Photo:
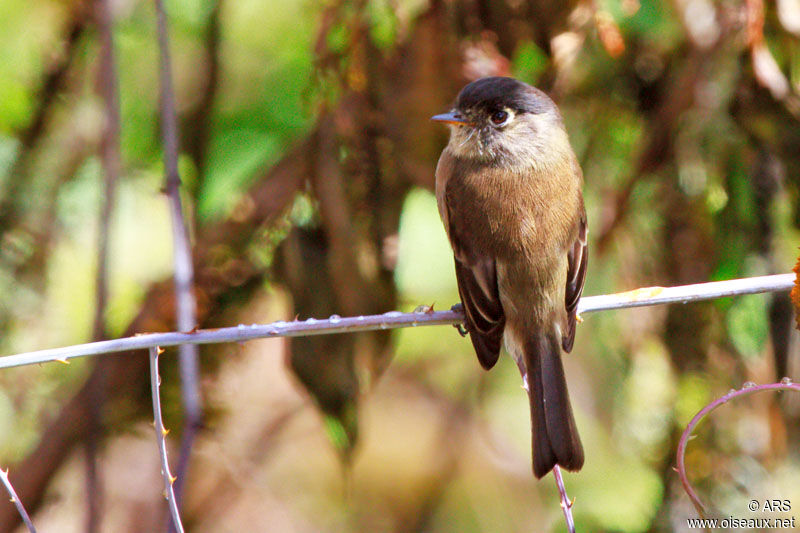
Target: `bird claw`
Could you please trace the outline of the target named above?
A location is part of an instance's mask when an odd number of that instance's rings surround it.
[[[462,337],[466,337],[468,335],[468,331],[463,323],[453,325],[457,330]],[[462,303],[458,303],[451,306],[451,311],[460,314],[464,315],[464,307]]]

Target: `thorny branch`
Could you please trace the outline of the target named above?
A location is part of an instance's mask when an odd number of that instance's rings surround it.
[[[692,433],[694,429],[707,414],[731,400],[757,392],[772,390],[792,390],[800,392],[800,384],[793,383],[787,376],[778,383],[759,385],[749,382],[745,383],[741,389],[734,390],[708,404],[694,416],[682,433],[677,450],[677,465],[676,469],[684,489],[701,517],[705,515],[706,508],[697,495],[687,477],[685,463],[685,452]]]
[[[9,495],[24,523],[30,533],[36,533],[36,530],[25,508],[17,495],[15,490],[12,485],[8,476],[8,471],[0,469],[0,479],[5,487]]]
[[[575,533],[575,528],[574,519],[572,513],[572,502],[568,497],[561,472],[560,467],[556,464],[553,469],[553,473],[560,496],[560,505],[565,518],[565,520],[569,533]]]
[[[178,168],[178,134],[175,99],[172,86],[170,57],[166,16],[162,0],[155,0],[160,57],[159,61],[161,121],[166,179],[165,187],[169,203],[172,222],[174,269],[174,288],[177,307],[177,326],[180,331],[191,331],[197,327],[197,306],[194,291],[194,270],[192,260],[192,250],[180,196],[180,180]],[[183,343],[179,348],[179,362],[183,405],[186,417],[177,473],[179,480],[176,490],[178,501],[181,497],[182,488],[188,469],[188,459],[194,439],[201,422],[201,402],[199,388],[199,359],[197,345]]]
[[[158,357],[164,350],[159,347],[153,347],[149,349],[151,389],[154,417],[154,425],[161,464],[161,471],[164,482],[164,494],[168,504],[172,521],[172,525],[177,533],[183,533],[183,529],[173,486],[176,479],[171,473],[169,467],[166,446],[166,436],[168,432],[163,424],[159,391],[160,387],[160,378],[158,368]]]
[[[0,369],[54,361],[65,363],[71,358],[150,348],[156,346],[166,347],[187,344],[212,344],[224,342],[239,342],[261,338],[294,337],[429,325],[455,325],[463,322],[463,314],[456,311],[436,311],[427,309],[410,313],[394,311],[378,315],[347,317],[332,316],[324,320],[310,318],[304,321],[281,321],[268,324],[239,325],[231,327],[183,332],[152,333],[117,339],[24,353],[0,357]],[[787,291],[794,286],[795,274],[774,275],[671,287],[651,287],[615,294],[583,297],[579,303],[578,313],[587,313],[599,311],[673,303],[686,303],[729,296],[770,292]]]

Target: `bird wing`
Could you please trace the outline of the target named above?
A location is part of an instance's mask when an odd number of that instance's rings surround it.
[[[490,369],[498,361],[505,323],[505,316],[500,299],[495,258],[479,253],[468,245],[471,240],[463,238],[468,230],[458,224],[464,217],[455,217],[451,215],[458,202],[456,194],[447,194],[444,207],[445,213],[444,220],[454,253],[457,283],[471,340],[481,365],[486,369]]]
[[[588,258],[586,214],[582,212],[579,224],[578,235],[568,253],[568,265],[566,283],[565,300],[567,315],[567,326],[562,337],[562,347],[565,352],[570,352],[574,343],[577,307],[584,287]]]

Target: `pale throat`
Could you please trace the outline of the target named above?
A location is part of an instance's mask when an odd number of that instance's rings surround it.
[[[486,140],[487,135],[480,128],[452,125],[448,148],[452,154],[460,158],[487,163],[499,163],[509,172],[516,174],[528,172],[532,169],[538,171],[547,171],[563,164],[572,152],[567,135],[563,128],[549,126],[547,136],[536,134],[529,130],[525,131],[513,130],[501,133],[494,133],[495,138]],[[505,136],[498,139],[498,135]]]

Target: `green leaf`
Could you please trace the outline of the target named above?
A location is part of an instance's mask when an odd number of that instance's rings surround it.
[[[748,295],[735,299],[727,315],[727,325],[729,334],[736,349],[746,358],[757,358],[764,346],[768,333],[767,309],[765,297],[761,295]]]

